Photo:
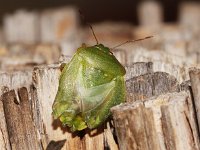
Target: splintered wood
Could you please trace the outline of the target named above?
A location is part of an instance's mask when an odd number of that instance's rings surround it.
[[[62,135],[63,130],[59,130],[59,127],[56,127],[56,123],[54,128],[52,127],[53,119],[51,115],[52,110],[51,109],[52,104],[55,97],[58,86],[58,78],[60,74],[59,68],[55,69],[53,69],[57,67],[55,65],[55,67],[43,69],[41,68],[35,68],[33,72],[33,82],[34,86],[33,91],[34,95],[33,96],[33,101],[34,111],[33,118],[35,119],[37,128],[39,131],[41,138],[41,140],[43,147],[47,147],[48,143],[52,140],[56,141],[65,139],[66,137],[63,133]],[[57,130],[54,129],[58,128]]]
[[[2,56],[0,52],[0,73],[1,72],[7,72],[15,70],[32,70],[35,65],[45,64],[49,64],[54,63],[59,61],[59,58],[61,54],[61,51],[58,45],[48,44],[27,45],[16,44],[12,44],[14,45],[4,46],[2,46],[2,48],[0,50],[1,53],[2,51]]]
[[[198,132],[194,117],[193,107],[191,103],[191,99],[185,91],[180,93],[173,93],[159,96],[146,101],[138,101],[133,103],[129,103],[117,106],[112,109],[113,116],[114,122],[119,144],[120,150],[142,150],[149,149],[158,150],[175,149],[179,150],[182,149],[193,150],[197,150],[200,148],[199,141]]]
[[[190,76],[192,91],[192,92],[194,99],[194,105],[197,117],[199,132],[200,130],[200,69],[195,68],[191,68],[190,73],[189,71]]]
[[[154,73],[149,73],[136,77],[134,77],[126,81],[127,95],[127,102],[128,102],[145,99],[149,98],[155,95],[158,95],[170,92],[178,92],[179,90],[179,85],[175,77],[169,75],[169,74],[161,72],[156,72]]]
[[[27,89],[25,87],[17,90],[18,94],[16,96],[15,90],[12,90],[3,94],[2,97],[4,112],[6,120],[7,127],[8,129],[9,141],[12,149],[39,149],[40,147],[39,141],[37,139],[36,131],[33,122],[32,114],[31,109],[29,103],[29,97]],[[18,98],[16,97],[19,97],[19,101],[17,100]]]
[[[31,78],[32,76],[32,72],[30,71],[17,71],[19,72],[7,73],[1,73],[0,76],[0,90],[1,88],[0,95],[1,95],[0,108],[1,113],[0,114],[0,127],[1,131],[0,138],[0,145],[1,149],[35,149],[39,149],[40,147],[39,142],[33,121],[32,116],[32,112],[30,104],[30,96],[29,94],[30,90],[30,86],[32,82]]]

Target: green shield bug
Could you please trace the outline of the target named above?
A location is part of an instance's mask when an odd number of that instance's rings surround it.
[[[79,48],[69,63],[65,65],[62,71],[60,78],[58,91],[53,105],[53,115],[57,118],[59,118],[62,123],[67,125],[67,126],[71,127],[72,131],[82,130],[88,127],[89,129],[95,128],[107,119],[110,114],[110,108],[125,101],[125,96],[125,81],[124,81],[125,69],[118,61],[110,51],[110,49],[101,44],[93,46],[89,47],[83,46]]]
[[[78,48],[76,52],[70,62],[64,66],[60,77],[58,91],[55,100],[53,104],[53,115],[55,118],[59,118],[62,123],[70,127],[72,131],[81,130],[88,128],[92,129],[97,127],[105,121],[109,117],[110,113],[110,108],[121,103],[125,102],[125,81],[124,77],[126,72],[125,69],[119,62],[112,53],[109,48],[97,42],[97,45],[88,47],[86,45],[82,45],[82,47]],[[91,26],[90,27],[96,40],[96,37]]]

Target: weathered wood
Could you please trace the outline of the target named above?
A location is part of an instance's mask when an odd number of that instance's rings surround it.
[[[7,127],[6,125],[5,116],[3,112],[4,112],[3,107],[2,98],[0,98],[0,149],[3,150],[11,150],[10,143],[8,135]],[[1,90],[3,90],[2,88]]]
[[[39,140],[37,139],[35,127],[33,121],[32,114],[30,106],[29,97],[27,89],[24,87],[25,88],[21,88],[18,90],[18,94],[15,93],[15,90],[12,90],[3,94],[2,97],[3,104],[6,121],[11,148],[15,150],[34,149],[40,149],[40,147]]]
[[[126,78],[126,80],[130,79],[130,78],[134,77],[148,73],[157,72],[165,72],[175,77],[179,83],[181,83],[185,81],[189,80],[189,75],[188,70],[189,72],[189,67],[186,66],[182,67],[173,64],[168,62],[168,63],[161,61],[156,61],[150,62],[146,61],[148,62],[139,62],[133,63],[129,65],[125,66],[126,70],[127,70],[125,78]]]
[[[185,67],[195,65],[197,64],[197,60],[192,57],[194,59],[191,59],[191,57],[184,57],[176,55],[171,54],[164,51],[158,50],[154,50],[150,51],[146,49],[142,48],[137,48],[137,49],[130,52],[132,53],[128,55],[128,64],[131,64],[135,62],[158,62],[167,63],[175,65],[182,67]]]
[[[83,144],[83,149],[86,150],[91,150],[95,149],[104,150],[104,136],[103,131],[104,133],[104,128],[102,128],[104,127],[100,128],[100,131],[96,131],[98,132],[93,135],[92,136],[90,131],[87,131],[85,137],[84,135]]]
[[[198,133],[194,116],[194,112],[191,100],[186,92],[182,92],[180,93],[172,93],[158,96],[158,97],[146,100],[147,101],[139,101],[132,103],[123,104],[118,106],[113,107],[111,110],[113,114],[114,122],[117,134],[120,149],[123,150],[135,150],[133,149],[142,150],[150,149],[159,150],[164,150],[168,149],[177,150],[181,149],[196,150],[200,149]]]
[[[185,57],[187,56],[188,57],[186,49],[187,49],[187,46],[185,41],[183,40],[179,40],[177,41],[172,41],[163,43],[163,47],[164,51],[170,54],[178,56]]]
[[[54,44],[38,44],[34,45],[16,44],[12,44],[8,46],[2,46],[2,57],[0,54],[0,66],[1,70],[0,72],[9,72],[15,70],[29,70],[33,69],[34,66],[42,64],[50,64],[58,62],[61,55],[61,52],[60,47]],[[1,52],[1,48],[0,50]]]
[[[127,97],[127,102],[133,102],[137,100],[143,100],[149,98],[153,96],[158,96],[158,95],[170,92],[178,92],[180,89],[179,84],[176,79],[176,78],[166,73],[162,72],[157,72],[153,73],[149,73],[139,76],[134,77],[126,81]]]
[[[192,93],[194,100],[194,105],[196,113],[198,124],[198,128],[200,132],[200,86],[199,88],[200,84],[200,69],[195,68],[191,68],[190,73],[189,71],[191,84],[192,89]]]
[[[180,91],[191,91],[191,82],[192,81],[188,80],[183,82],[180,84]]]
[[[138,76],[148,73],[152,73],[153,71],[153,63],[151,62],[137,62],[130,65],[126,66],[125,65],[126,72],[125,79],[127,80],[132,78]]]
[[[189,72],[189,67],[187,65],[183,66],[181,66],[174,64],[170,62],[157,61],[153,61],[153,71],[156,72],[165,72],[175,77],[179,83],[181,83],[185,81],[189,80],[189,75],[188,70]]]
[[[67,137],[68,136],[63,133],[67,131],[62,131],[62,130],[59,126],[58,122],[54,122],[54,125],[53,123],[53,119],[51,114],[52,112],[52,105],[57,91],[58,85],[58,81],[60,73],[59,67],[57,66],[53,66],[55,67],[47,67],[35,68],[33,72],[33,82],[34,86],[33,91],[33,99],[32,103],[33,107],[33,115],[35,123],[41,137],[41,141],[44,148],[46,148],[48,144],[51,140],[57,141],[66,139]]]
[[[33,60],[42,59],[44,64],[48,64],[57,63],[61,55],[61,50],[58,45],[54,44],[36,44],[38,45],[34,45],[32,49],[29,49],[29,53],[30,53],[29,55],[31,55],[32,52],[33,58]]]
[[[114,138],[114,134],[115,136],[113,125],[112,126],[108,123],[107,122],[107,127],[108,128],[104,129],[105,134],[104,132],[104,138],[105,138],[104,142],[107,142],[103,144],[105,145],[104,148],[105,150],[106,148],[112,150],[119,150],[119,147],[117,142]],[[114,121],[111,121],[112,125],[113,123],[112,122]]]
[[[0,93],[1,97],[0,106],[0,128],[1,130],[0,139],[4,139],[0,141],[1,149],[4,150],[15,149],[15,147],[27,148],[27,144],[26,146],[23,141],[30,142],[30,147],[33,148],[37,148],[39,147],[38,140],[34,137],[36,134],[33,121],[31,118],[30,100],[29,102],[30,95],[27,93],[30,92],[30,86],[32,82],[31,78],[32,76],[32,72],[30,71],[18,71],[14,72],[6,73],[1,73],[0,76]],[[24,88],[20,90],[17,93],[17,89],[21,87],[25,87]],[[18,139],[17,140],[17,135],[22,136]],[[16,103],[19,103],[19,105],[15,104],[14,99]],[[34,136],[30,138],[30,134]],[[21,104],[20,100],[22,100]],[[24,94],[26,95],[21,95]],[[16,119],[18,118],[19,120]]]

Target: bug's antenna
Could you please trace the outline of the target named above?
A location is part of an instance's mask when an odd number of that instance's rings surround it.
[[[80,15],[82,19],[90,28],[95,39],[98,46],[99,43],[94,31],[92,25],[86,21],[85,17],[81,11],[79,10]]]
[[[115,46],[116,47],[114,47],[110,49],[114,49],[123,45],[129,43],[140,41],[148,39],[154,37],[152,36],[147,36],[147,37],[139,39],[133,40],[129,40],[124,42],[120,44]]]

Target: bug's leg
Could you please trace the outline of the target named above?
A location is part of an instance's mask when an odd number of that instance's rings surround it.
[[[74,131],[79,130],[79,131],[84,129],[88,127],[87,126],[82,115],[81,114],[77,114],[79,115],[76,115],[72,122],[71,130]]]
[[[62,63],[59,68],[60,68],[61,72],[62,72],[62,71],[67,65],[67,63]]]
[[[71,129],[73,131],[79,130],[83,130],[83,129],[87,128],[87,126],[81,115],[77,115],[76,112],[74,113],[63,113],[60,118],[61,122],[65,125],[68,125]]]
[[[61,110],[64,109],[63,111],[65,111],[58,117],[64,126],[65,125],[66,125],[70,127],[72,131],[81,130],[85,129],[86,127],[87,129],[87,126],[84,120],[84,119],[80,113],[80,111],[77,105],[72,103],[72,104],[69,105],[69,103],[64,104],[60,103],[55,107],[59,107]]]
[[[92,110],[85,113],[85,118],[87,125],[90,129],[94,128],[98,126],[107,119],[110,114],[110,108],[114,106],[123,102],[124,102],[125,96],[125,86],[124,77],[118,76],[115,80],[115,84],[114,88],[110,91],[104,100],[102,104],[101,104],[96,108]]]

